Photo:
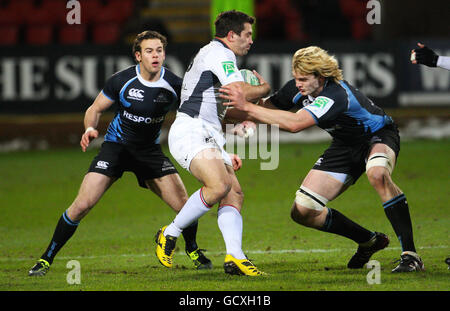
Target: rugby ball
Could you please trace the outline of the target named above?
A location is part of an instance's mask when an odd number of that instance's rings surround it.
[[[260,85],[259,81],[255,74],[250,70],[246,69],[241,69],[240,72],[245,82],[255,86]]]

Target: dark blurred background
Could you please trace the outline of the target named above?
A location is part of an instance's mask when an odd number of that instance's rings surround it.
[[[235,8],[256,17],[255,42],[248,56],[238,59],[240,68],[257,69],[271,84],[275,91],[291,78],[290,64],[291,56],[297,49],[310,45],[319,45],[335,55],[344,71],[344,77],[363,91],[397,120],[405,128],[410,120],[421,121],[419,128],[431,123],[442,130],[434,137],[445,138],[449,136],[450,98],[450,71],[411,64],[408,55],[418,42],[424,43],[441,55],[450,55],[450,0],[408,1],[380,0],[221,0],[89,0],[71,1],[80,3],[81,24],[69,24],[67,18],[73,7],[67,8],[66,0],[0,0],[0,151],[71,146],[77,145],[83,129],[83,115],[111,74],[133,64],[131,45],[136,34],[147,29],[157,30],[169,38],[166,66],[182,77],[189,61],[201,46],[210,41],[213,36],[212,23],[219,12]],[[100,129],[104,131],[115,111],[111,110],[102,117]],[[166,119],[166,127],[173,119],[173,114]]]

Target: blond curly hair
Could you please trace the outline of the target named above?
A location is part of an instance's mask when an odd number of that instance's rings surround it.
[[[336,83],[343,79],[342,71],[339,67],[338,62],[334,56],[328,54],[328,52],[319,47],[315,46],[308,46],[310,47],[303,48],[296,51],[293,57],[292,62],[292,69],[294,73],[304,75],[313,74],[317,76],[321,76],[327,78],[333,78]]]

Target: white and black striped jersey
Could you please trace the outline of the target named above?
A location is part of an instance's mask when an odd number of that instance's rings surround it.
[[[179,102],[182,79],[164,67],[161,68],[161,75],[159,81],[151,82],[143,79],[140,73],[140,66],[136,65],[119,72],[110,77],[103,88],[102,93],[111,100],[117,103],[117,111],[115,116],[109,125],[104,141],[108,141],[130,145],[145,145],[158,144],[161,127],[167,112],[172,109],[176,109]]]
[[[192,117],[200,118],[210,123],[217,128],[221,128],[221,122],[225,114],[226,110],[222,103],[223,101],[219,96],[219,90],[220,86],[243,80],[243,78],[237,67],[235,54],[223,42],[215,38],[212,42],[201,48],[189,66],[187,71],[184,76],[182,85],[180,107],[178,111],[186,114]]]

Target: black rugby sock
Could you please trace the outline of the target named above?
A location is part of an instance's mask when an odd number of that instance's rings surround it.
[[[416,251],[413,239],[413,233],[411,220],[409,210],[408,204],[406,198],[404,194],[400,194],[392,199],[383,203],[384,210],[386,215],[390,222],[400,242],[403,251],[409,251],[416,252]]]
[[[364,228],[358,224],[354,222],[336,210],[328,207],[328,213],[324,224],[320,230],[326,232],[337,234],[348,238],[354,241],[359,244],[367,242],[371,240],[375,234],[375,233]]]
[[[184,238],[186,246],[186,251],[191,252],[197,249],[198,247],[197,243],[196,242],[196,237],[198,226],[198,221],[193,222],[193,223],[183,230],[182,234]]]
[[[59,251],[64,245],[72,236],[76,230],[78,226],[79,222],[75,222],[71,220],[67,215],[67,211],[65,211],[59,220],[56,227],[51,241],[48,247],[44,253],[40,258],[48,261],[51,265],[54,259],[54,258]]]

